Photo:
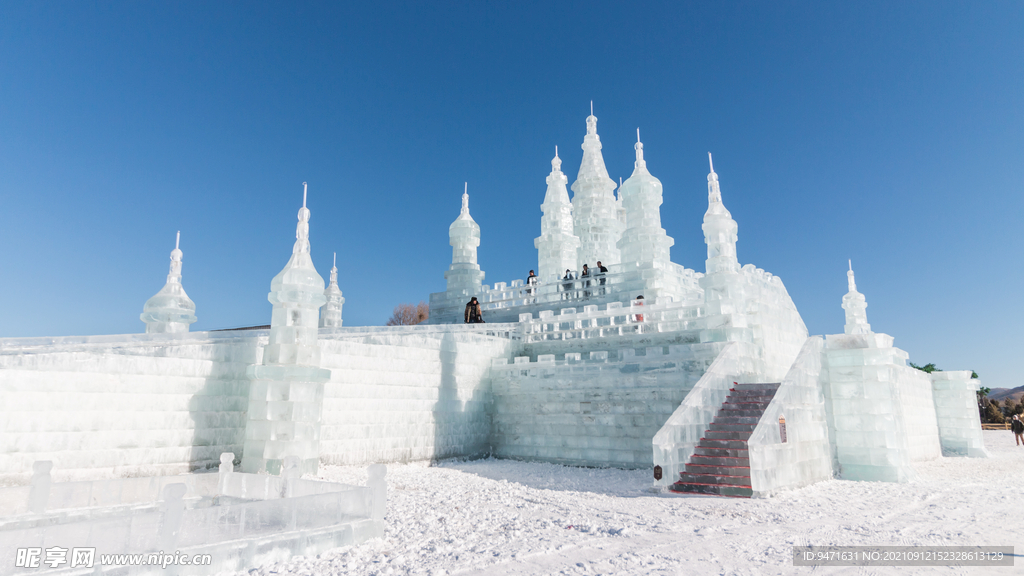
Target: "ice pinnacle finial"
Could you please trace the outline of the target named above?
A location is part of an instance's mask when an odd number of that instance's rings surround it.
[[[636,162],[637,166],[644,164],[643,151],[643,145],[640,139],[640,135],[639,128],[637,128],[637,142],[634,146],[636,153]]]
[[[303,208],[306,208],[307,192],[308,188],[307,187],[307,183],[303,182],[304,189],[303,204]]]
[[[855,282],[854,273],[852,269],[852,259],[848,261],[849,265],[849,269],[847,274],[848,276],[848,286],[849,292],[854,293],[857,291]]]
[[[848,259],[849,269],[849,271],[852,271],[852,259]]]
[[[462,197],[462,203],[461,214],[469,214],[468,197],[468,181],[464,185],[464,193]]]
[[[334,252],[333,263],[333,265],[332,266],[336,268],[336,252]]]
[[[593,116],[593,100],[591,100],[590,103],[590,115]]]
[[[709,162],[710,172],[713,173],[714,173],[713,164],[712,155],[709,151],[708,154],[709,158]]]
[[[555,149],[555,155],[551,162],[552,166],[552,172],[560,171],[560,169],[562,162],[558,155],[558,148],[556,144]]]
[[[637,143],[639,143],[641,142],[640,137],[640,131],[638,127],[637,130]]]
[[[180,243],[180,231],[177,231],[176,242],[176,244],[175,249],[179,249]]]

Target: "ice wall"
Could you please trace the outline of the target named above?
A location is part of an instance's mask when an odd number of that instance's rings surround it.
[[[491,336],[472,330],[473,326],[445,326],[416,330],[402,328],[355,332],[324,333],[321,338],[324,366],[330,369],[332,375],[325,388],[324,413],[321,441],[321,458],[325,463],[344,464],[424,460],[460,456],[472,457],[488,455],[492,402],[489,374],[492,358],[509,358],[519,343],[507,338]]]
[[[825,374],[822,373],[822,359],[823,339],[818,335],[806,340],[796,360],[790,369],[748,440],[748,449],[751,483],[754,496],[768,496],[781,490],[796,488],[831,478],[833,474],[824,396],[823,391]],[[786,429],[786,441],[782,439],[780,418],[784,418]]]
[[[244,369],[258,358],[257,339],[266,332],[213,332],[48,338],[0,339],[0,422],[4,422],[0,442],[0,483],[25,482],[35,460],[53,460],[57,480],[107,477],[173,474],[215,467],[221,452],[242,453],[248,386]]]
[[[748,342],[735,341],[716,345],[718,353],[680,404],[672,411],[671,415],[657,431],[649,445],[653,447],[653,464],[662,468],[662,479],[653,481],[655,486],[667,487],[676,481],[687,462],[693,454],[695,447],[720,409],[734,383],[756,382],[759,367],[754,359],[756,355],[756,348]]]
[[[499,457],[575,465],[643,468],[651,466],[651,440],[726,345],[716,343],[593,351],[586,353],[566,353],[563,360],[551,355],[540,355],[532,362],[528,356],[519,357],[509,366],[503,359],[495,360],[492,379],[494,406],[492,441],[495,455]]]
[[[883,334],[872,333],[855,335],[826,335],[826,363],[828,374],[827,401],[831,409],[832,435],[839,466],[838,473],[843,479],[898,482],[909,481],[916,476],[911,465],[911,455],[899,383],[901,374],[898,364],[905,361],[905,354],[892,347],[893,337]]]
[[[927,373],[911,367],[897,365],[895,368],[896,384],[898,388],[901,407],[906,428],[907,440],[911,461],[921,461],[939,458],[942,454],[931,380]]]
[[[972,371],[939,371],[929,374],[932,386],[938,428],[943,456],[989,457],[988,452],[984,446],[978,408],[977,391],[981,380],[971,378]]]

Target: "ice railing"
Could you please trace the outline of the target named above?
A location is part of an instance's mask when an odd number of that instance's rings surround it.
[[[524,376],[541,377],[559,372],[598,372],[619,365],[635,365],[640,373],[663,369],[678,369],[680,362],[693,360],[693,352],[691,347],[683,345],[643,347],[644,355],[638,355],[635,348],[621,348],[615,351],[592,351],[588,353],[564,353],[564,360],[557,360],[554,354],[539,354],[533,362],[529,356],[515,357],[510,365],[508,358],[492,358],[492,377]]]
[[[619,302],[610,302],[602,309],[597,305],[586,305],[581,312],[576,308],[563,308],[557,315],[551,310],[540,311],[536,320],[531,313],[520,314],[521,335],[525,343],[621,336],[631,334],[687,331],[699,329],[698,321],[702,316],[702,307],[698,305],[686,305],[674,302],[671,297],[660,297],[655,300],[633,300],[628,307]]]
[[[281,477],[233,472],[234,454],[224,453],[219,473],[58,483],[50,482],[51,462],[36,462],[31,485],[0,489],[0,503],[7,514],[0,518],[0,565],[14,566],[16,548],[74,544],[94,548],[105,554],[146,554],[162,551],[212,552],[215,562],[202,573],[244,569],[245,560],[253,561],[251,546],[237,546],[252,538],[262,551],[274,550],[273,558],[284,559],[293,553],[301,553],[304,535],[316,534],[322,548],[352,544],[354,536],[371,537],[382,536],[386,499],[385,466],[376,464],[368,469],[368,487],[300,479],[297,457],[287,457]]]
[[[510,283],[498,282],[491,286],[483,285],[477,299],[481,302],[483,311],[502,309],[528,305],[569,303],[584,299],[606,297],[636,289],[637,274],[640,269],[635,264],[631,265],[622,264],[614,266],[606,273],[597,273],[592,269],[588,277],[579,277],[578,271],[572,271],[574,279],[538,280],[536,284],[527,284],[521,279],[514,280]],[[675,264],[666,271],[680,276],[695,283],[702,274]]]
[[[361,337],[370,334],[386,334],[391,333],[432,335],[448,333],[457,331],[515,340],[521,340],[520,327],[518,323],[483,323],[479,324],[424,324],[405,326],[364,326],[354,327],[320,328],[318,333],[322,336],[329,336],[340,338],[347,336]]]

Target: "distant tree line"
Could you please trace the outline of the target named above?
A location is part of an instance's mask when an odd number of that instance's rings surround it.
[[[393,314],[386,322],[386,326],[403,326],[416,325],[426,321],[429,316],[429,307],[426,302],[422,301],[418,304],[405,303],[397,305],[393,310]]]

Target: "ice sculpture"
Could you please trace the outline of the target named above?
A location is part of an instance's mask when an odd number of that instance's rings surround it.
[[[308,236],[310,211],[306,207],[305,182],[303,204],[299,211],[295,242],[292,255],[285,267],[272,281],[268,299],[273,305],[269,344],[264,348],[262,365],[250,365],[246,374],[251,380],[247,422],[242,464],[243,471],[278,473],[286,456],[298,456],[302,473],[316,473],[319,462],[319,444],[324,387],[331,371],[320,368],[320,348],[318,342],[318,309],[326,303],[323,278],[316,271],[311,258]]]
[[[842,306],[846,313],[846,323],[844,328],[845,334],[867,334],[871,333],[870,325],[867,321],[866,314],[866,308],[867,306],[865,296],[857,291],[854,275],[852,268],[852,260],[849,261],[848,280],[848,292],[843,298]]]
[[[447,292],[460,292],[466,295],[472,295],[478,293],[485,275],[477,263],[477,248],[480,244],[480,227],[471,217],[469,209],[468,184],[466,182],[462,199],[462,206],[460,214],[450,226],[449,230],[450,244],[452,248],[452,263],[448,271],[444,275],[447,281]]]
[[[334,260],[331,271],[330,282],[324,294],[327,301],[321,309],[319,327],[335,328],[342,326],[342,309],[345,299],[337,283],[336,253],[334,253]]]
[[[707,252],[706,271],[708,275],[718,272],[738,272],[739,268],[736,249],[738,225],[724,205],[722,199],[718,177],[713,168],[711,153],[709,152],[708,199],[708,208],[705,214],[702,227],[707,245]]]
[[[170,254],[171,263],[166,283],[162,289],[145,303],[143,312],[139,317],[146,325],[146,333],[175,333],[188,332],[190,324],[196,322],[195,305],[185,292],[181,282],[182,252],[179,247],[180,235],[180,230],[177,234],[175,248]]]
[[[616,187],[614,181],[609,177],[602,154],[602,145],[596,130],[597,119],[592,113],[587,119],[587,133],[582,145],[583,157],[577,179],[570,188],[575,192],[572,200],[575,234],[580,240],[576,269],[582,269],[583,263],[595,268],[597,260],[608,266],[619,264],[621,259],[617,244],[622,232],[622,227],[618,219],[618,207],[613,192]]]
[[[568,177],[560,170],[562,162],[558,155],[556,146],[555,157],[551,160],[552,170],[546,180],[548,186],[544,201],[541,207],[543,214],[541,222],[541,236],[534,240],[534,244],[538,251],[538,275],[542,281],[550,281],[563,276],[566,270],[577,270],[577,253],[581,241],[574,235],[572,207],[566,187]]]
[[[638,128],[637,135],[635,168],[632,176],[619,188],[619,195],[626,212],[626,228],[617,244],[620,251],[622,262],[636,262],[641,265],[652,263],[658,268],[667,268],[670,262],[670,248],[675,242],[661,226],[660,207],[663,201],[662,183],[648,171],[643,155],[643,145],[640,140]]]

